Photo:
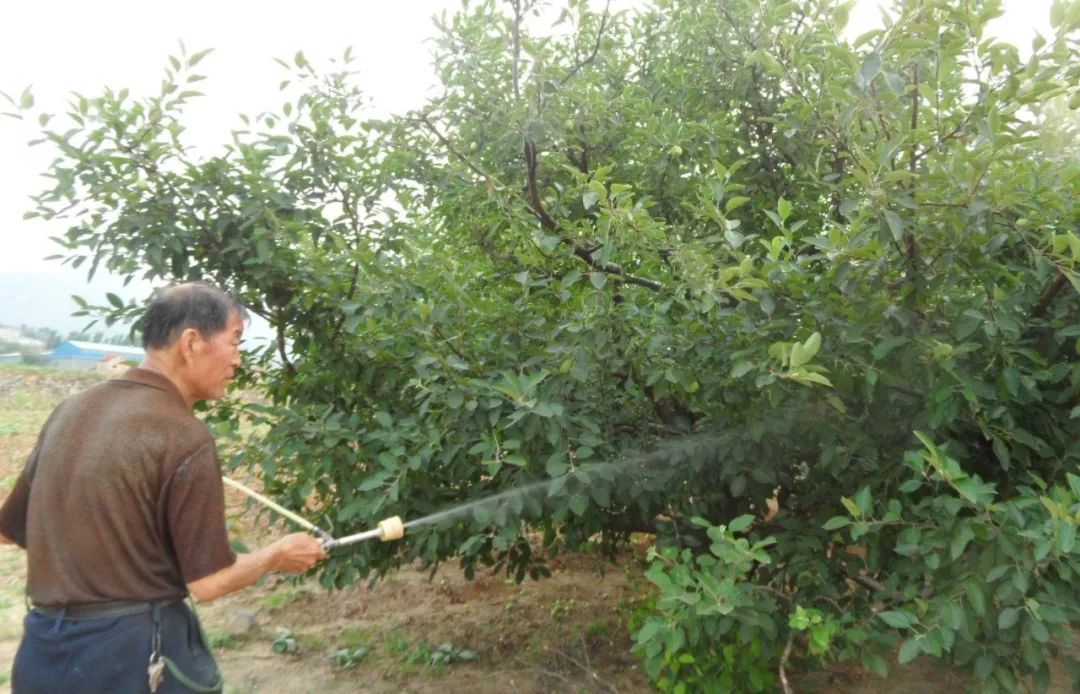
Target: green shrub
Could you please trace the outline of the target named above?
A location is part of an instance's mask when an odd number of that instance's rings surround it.
[[[983,690],[1046,683],[1047,665],[1077,622],[1074,475],[1080,454],[1080,301],[1080,208],[1078,3],[1052,3],[1053,35],[1035,40],[1030,57],[984,35],[1001,2],[897,1],[885,25],[848,42],[841,33],[851,5],[744,0],[716,3],[662,0],[638,13],[595,13],[581,0],[566,1],[555,36],[529,3],[481,3],[440,20],[435,59],[442,91],[413,114],[366,121],[347,67],[321,75],[300,52],[293,61],[288,104],[251,121],[226,149],[204,158],[182,144],[182,114],[201,53],[174,57],[160,93],[135,99],[124,90],[81,99],[42,136],[59,154],[34,215],[73,215],[64,243],[68,262],[154,280],[213,279],[235,291],[277,330],[278,343],[253,349],[240,383],[267,393],[268,404],[223,402],[211,416],[253,432],[230,462],[261,467],[267,491],[339,535],[364,529],[393,514],[409,520],[472,503],[442,522],[411,527],[402,543],[363,543],[336,550],[318,569],[325,586],[347,586],[406,562],[458,560],[467,577],[485,569],[540,579],[547,557],[592,541],[613,557],[634,532],[653,532],[662,548],[649,575],[660,587],[655,614],[635,632],[649,672],[671,690],[726,677],[737,687],[771,687],[780,664],[849,658],[883,674],[895,648],[901,661],[925,652],[969,669]],[[142,306],[115,296],[108,306],[84,309],[114,321],[138,315]],[[723,596],[726,616],[700,595]],[[732,530],[755,517],[747,539]]]

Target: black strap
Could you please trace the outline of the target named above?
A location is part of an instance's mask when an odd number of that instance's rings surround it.
[[[218,682],[208,686],[199,684],[186,675],[169,656],[161,652],[161,605],[156,602],[153,606],[154,634],[150,662],[153,666],[159,659],[164,661],[169,673],[188,689],[201,694],[211,694],[222,691],[224,684],[219,672]],[[192,608],[192,613],[204,644],[208,643],[197,615]]]
[[[150,611],[155,603],[147,601],[128,601],[118,600],[76,605],[58,606],[32,606],[32,610],[49,617],[62,617],[69,620],[85,620],[113,618],[143,613]]]

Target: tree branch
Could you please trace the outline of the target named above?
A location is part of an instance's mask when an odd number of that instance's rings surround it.
[[[1059,270],[1059,274],[1055,277],[1044,291],[1029,314],[1029,319],[1036,319],[1043,318],[1048,310],[1053,301],[1062,290],[1066,287],[1069,282],[1067,277],[1064,272]]]
[[[509,0],[514,12],[514,18],[512,26],[512,81],[515,100],[520,100],[519,70],[520,54],[521,50],[520,33],[520,27],[522,19],[521,8],[521,0]]]
[[[563,86],[579,72],[583,68],[593,62],[597,56],[609,17],[610,0],[607,1],[597,33],[596,40],[591,53],[586,57],[576,62],[569,71],[558,84],[559,88]]]
[[[426,114],[416,119],[424,125],[449,152],[457,158],[476,174],[480,176],[490,185],[497,190],[503,189],[502,184],[492,175],[482,169],[453,145],[450,141],[431,121]]]
[[[561,237],[559,241],[571,247],[574,254],[595,270],[616,276],[623,282],[647,288],[655,292],[661,291],[664,287],[658,282],[626,273],[621,266],[615,263],[598,261],[594,256],[599,247],[588,248],[575,239],[568,237]],[[531,202],[525,206],[537,217],[544,228],[553,233],[560,232],[560,225],[547,211],[542,202],[536,177],[537,157],[535,144],[527,138],[524,144],[524,153],[526,164],[527,185]]]
[[[788,681],[786,673],[786,666],[791,654],[793,647],[795,632],[790,630],[788,636],[784,651],[778,667],[778,673],[784,694],[793,694],[792,690]]]
[[[287,373],[291,376],[295,375],[296,371],[294,366],[289,360],[285,351],[284,318],[279,312],[276,323],[276,341],[280,357]]]

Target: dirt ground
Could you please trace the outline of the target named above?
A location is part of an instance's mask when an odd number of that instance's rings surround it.
[[[499,576],[480,576],[470,582],[450,563],[432,577],[419,567],[405,567],[369,591],[365,586],[330,594],[315,584],[271,579],[198,609],[226,679],[226,692],[392,692],[493,694],[511,692],[652,692],[632,652],[626,619],[649,591],[640,554],[627,554],[617,567],[589,553],[564,555],[554,562],[552,578],[518,585]],[[39,426],[59,400],[97,380],[96,376],[21,368],[0,368],[0,500],[7,494],[34,443]],[[966,681],[960,674],[941,672],[935,662],[923,659],[894,671],[887,681],[845,666],[791,677],[798,692],[925,694],[963,691]],[[0,546],[0,691],[9,691],[10,667],[20,636],[24,607],[25,559],[18,547]],[[230,525],[236,538],[251,546],[259,546],[272,531],[256,523],[241,496],[228,489]],[[454,656],[449,663],[431,664],[441,649]],[[331,655],[343,651],[354,657],[333,662]],[[275,641],[294,652],[275,653]],[[1070,691],[1063,683],[1053,691]]]

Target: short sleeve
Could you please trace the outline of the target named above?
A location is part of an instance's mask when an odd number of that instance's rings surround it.
[[[28,468],[25,468],[19,476],[11,493],[0,508],[0,534],[11,540],[21,547],[26,549],[26,523],[28,504],[30,492],[30,484]]]
[[[229,544],[225,518],[224,493],[220,467],[213,442],[209,441],[179,465],[167,483],[165,497],[168,531],[182,578],[186,584],[203,578],[232,565],[238,557]]]
[[[60,408],[58,407],[50,415],[40,433],[37,442],[16,482],[15,486],[0,508],[0,533],[20,546],[25,549],[27,540],[27,516],[30,494],[30,489],[39,456],[50,425]]]

